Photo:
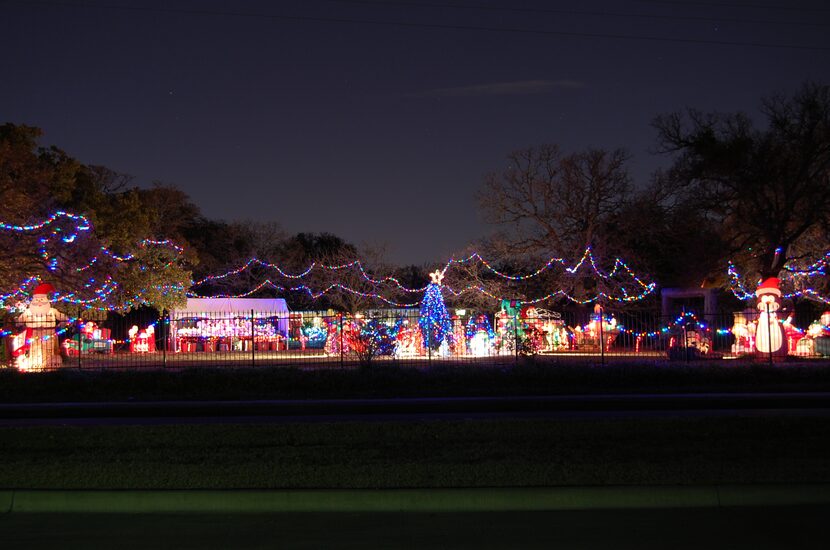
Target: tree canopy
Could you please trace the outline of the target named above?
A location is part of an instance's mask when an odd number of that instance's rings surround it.
[[[479,203],[484,215],[500,229],[478,248],[488,261],[455,262],[447,272],[445,299],[452,305],[488,308],[494,297],[568,299],[575,302],[625,300],[645,292],[653,280],[665,286],[728,286],[725,267],[730,260],[741,267],[751,288],[759,277],[787,275],[795,290],[825,290],[830,232],[830,86],[807,82],[791,96],[775,95],[762,100],[760,124],[743,113],[706,113],[691,109],[662,115],[654,121],[659,149],[671,163],[648,182],[635,182],[629,172],[630,155],[623,149],[589,149],[566,153],[552,143],[510,152],[505,169],[485,177]],[[170,184],[139,188],[131,177],[102,166],[82,163],[55,146],[41,146],[42,132],[37,127],[0,124],[0,248],[0,294],[6,306],[39,279],[50,282],[78,303],[124,309],[148,304],[159,309],[180,305],[188,291],[203,295],[280,295],[298,309],[334,308],[349,312],[420,299],[419,293],[401,287],[423,288],[427,281],[425,266],[395,267],[384,261],[382,251],[359,248],[331,232],[287,234],[277,222],[209,220],[186,193]],[[633,271],[614,259],[623,258]],[[207,277],[228,272],[234,276]],[[797,278],[804,271],[812,279]]]
[[[830,87],[807,82],[791,97],[776,95],[763,100],[761,110],[765,124],[758,128],[747,115],[740,113],[702,113],[692,109],[658,117],[654,122],[662,152],[673,155],[674,161],[670,169],[660,176],[673,188],[679,202],[691,214],[699,213],[718,227],[730,256],[761,277],[777,276],[789,261],[810,256],[819,257],[826,252],[827,242],[814,238],[817,231],[826,234],[830,223]]]
[[[129,187],[130,178],[103,167],[83,164],[56,147],[42,147],[37,144],[42,133],[39,129],[23,125],[3,124],[0,128],[0,220],[7,224],[1,231],[0,276],[3,286],[0,293],[12,299],[19,296],[18,291],[28,292],[36,279],[52,283],[66,300],[89,306],[105,306],[123,309],[145,304],[165,309],[181,302],[189,285],[190,275],[183,262],[179,248],[170,244],[164,235],[154,232],[153,221],[156,212],[143,199],[137,187]],[[56,211],[74,214],[55,216]]]

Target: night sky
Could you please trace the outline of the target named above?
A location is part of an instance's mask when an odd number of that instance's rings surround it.
[[[133,175],[138,186],[149,187],[155,181],[176,185],[190,195],[208,217],[227,220],[248,219],[279,222],[287,232],[329,231],[355,243],[386,243],[389,260],[401,263],[438,262],[491,229],[480,218],[476,197],[486,173],[502,169],[509,151],[543,143],[558,143],[567,153],[587,147],[626,147],[633,156],[632,173],[641,184],[668,159],[651,155],[656,134],[649,124],[656,115],[692,106],[704,110],[757,112],[760,98],[779,91],[790,95],[806,79],[830,82],[830,7],[823,1],[733,0],[729,2],[632,0],[571,2],[459,0],[389,1],[154,1],[102,0],[55,2],[0,1],[0,121],[36,125],[46,132],[42,144],[55,144],[82,161]]]

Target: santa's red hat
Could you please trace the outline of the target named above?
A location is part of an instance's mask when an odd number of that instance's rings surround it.
[[[766,279],[760,284],[756,290],[756,296],[768,295],[771,294],[781,298],[782,293],[779,287],[780,281],[777,277],[771,277]]]
[[[520,317],[526,317],[530,315],[536,315],[536,307],[533,305],[523,305],[520,311]]]
[[[47,283],[41,283],[33,290],[33,295],[48,294],[55,292],[55,288],[51,284]]]

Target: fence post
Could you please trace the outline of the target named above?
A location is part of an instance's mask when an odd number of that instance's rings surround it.
[[[432,351],[431,347],[432,341],[432,327],[430,326],[427,331],[427,343],[428,359],[428,363],[430,367],[431,365]]]
[[[343,313],[339,311],[338,315],[339,319],[339,338],[340,364],[341,368],[344,367],[344,336],[343,331],[344,327],[343,318]]]
[[[81,317],[82,309],[79,304],[77,317],[75,322],[76,324],[77,335],[78,347],[78,360],[77,362],[79,370],[82,368],[81,354],[82,346],[82,342],[81,337],[82,333],[81,326]]]
[[[772,320],[770,316],[770,305],[768,301],[766,304],[767,319],[768,337],[769,346],[768,344],[769,352],[769,363],[771,367],[773,364],[773,356],[772,345],[771,330]]]
[[[514,308],[513,318],[514,346],[514,363],[518,366],[519,354],[518,326],[517,316],[517,312]]]
[[[167,326],[169,321],[169,314],[166,309],[162,309],[162,315],[160,320],[162,337],[161,341],[162,345],[163,364],[163,368],[167,367],[166,361],[166,357],[167,339],[168,330]]]
[[[255,368],[255,340],[254,317],[254,311],[252,308],[251,313],[251,357],[252,361],[251,366]]]
[[[685,307],[682,311],[683,326],[684,346],[684,356],[687,363],[689,359],[689,353],[687,335],[687,325],[685,313]]]
[[[604,311],[602,306],[600,304],[599,309],[599,318],[598,322],[599,326],[599,343],[601,355],[601,365],[604,366],[604,349],[605,345],[604,338],[603,326],[604,322]]]

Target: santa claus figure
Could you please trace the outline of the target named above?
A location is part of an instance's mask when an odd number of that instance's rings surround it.
[[[28,344],[28,352],[16,358],[17,367],[21,370],[35,370],[59,367],[62,363],[62,359],[59,353],[55,329],[58,322],[66,321],[68,317],[51,306],[49,295],[56,290],[48,282],[37,286],[34,291],[32,300],[29,305],[17,319],[18,322],[25,326],[26,340]]]
[[[751,336],[750,331],[745,314],[742,312],[736,312],[734,315],[734,323],[731,332],[734,337],[734,342],[731,348],[732,353],[737,355],[752,352]]]
[[[135,324],[129,329],[128,334],[130,341],[130,352],[135,353],[147,353],[155,351],[154,328],[153,324],[141,331]]]
[[[784,330],[778,320],[777,312],[780,308],[781,293],[778,278],[772,277],[763,281],[761,285],[756,289],[756,295],[758,299],[757,306],[759,314],[755,337],[755,349],[761,354],[777,356],[787,356],[786,336]]]

